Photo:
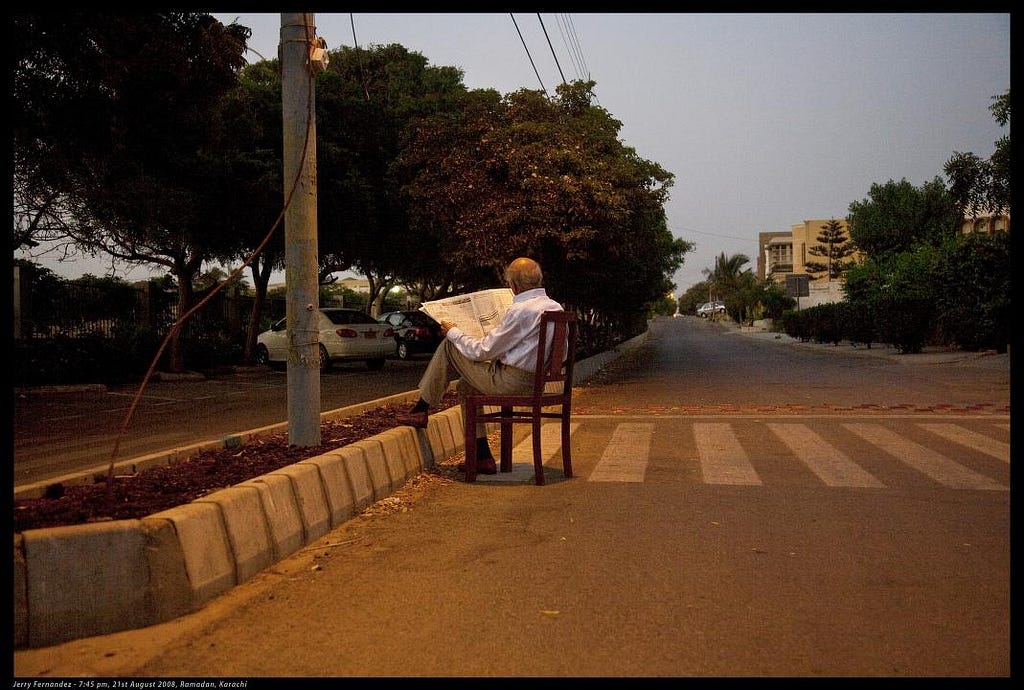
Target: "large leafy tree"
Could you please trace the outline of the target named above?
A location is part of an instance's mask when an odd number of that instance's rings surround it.
[[[318,192],[319,256],[321,278],[352,268],[364,275],[370,284],[371,298],[367,306],[376,305],[394,284],[405,265],[424,245],[423,238],[409,235],[402,202],[389,169],[400,152],[402,133],[420,118],[454,110],[465,93],[461,69],[430,66],[424,56],[396,44],[363,48],[344,47],[331,53],[330,65],[317,81]]]
[[[491,90],[468,93],[463,110],[416,123],[394,171],[402,181],[412,235],[427,238],[428,254],[405,280],[453,292],[495,285],[506,263],[519,254],[535,257],[543,264],[549,289],[588,318],[601,311],[601,318],[628,329],[673,288],[668,278],[681,264],[690,244],[672,237],[666,226],[663,206],[674,177],[657,164],[643,159],[617,139],[621,124],[592,103],[593,81],[560,85],[552,99],[537,91],[523,90],[500,97]]]
[[[238,261],[247,262],[253,281],[255,292],[244,349],[244,359],[251,360],[255,351],[256,339],[262,327],[261,318],[272,272],[284,268],[285,238],[283,217],[285,197],[291,190],[284,188],[282,163],[283,151],[280,65],[278,60],[260,62],[242,69],[237,87],[223,97],[211,123],[215,135],[221,173],[216,180],[222,204],[218,216],[224,229],[214,250],[217,259],[226,265]]]
[[[849,230],[854,246],[870,258],[881,258],[911,249],[920,242],[935,245],[960,231],[962,217],[955,201],[940,178],[937,177],[917,188],[904,178],[897,182],[891,180],[883,185],[876,183],[871,185],[868,198],[850,203],[848,219]]]
[[[983,213],[1000,214],[1009,212],[1011,207],[1011,170],[1010,135],[1005,135],[995,142],[995,150],[987,162],[973,153],[954,152],[943,168],[950,183],[950,191],[964,216],[975,216]],[[1005,94],[994,96],[990,110],[1001,127],[1009,123],[1011,111],[1010,91],[1008,89]]]
[[[209,123],[221,97],[235,85],[250,31],[238,25],[225,26],[207,13],[84,13],[16,14],[13,36],[15,59],[14,99],[15,148],[30,189],[42,199],[59,199],[63,231],[80,250],[132,262],[165,267],[177,281],[179,313],[185,314],[194,304],[193,279],[210,256],[211,239],[221,232],[216,179],[220,173]],[[170,346],[170,369],[183,367],[183,344],[177,335]]]
[[[1009,211],[1009,136],[998,141],[991,161],[982,161],[972,154],[955,154],[944,166],[952,187],[947,191],[938,178],[917,190],[906,182],[872,186],[871,199],[850,205],[851,234],[857,246],[869,256],[865,264],[849,269],[845,287],[848,301],[861,314],[875,318],[880,336],[904,352],[916,352],[931,338],[968,349],[988,346],[1004,349],[1009,340],[1010,298],[1010,241],[1007,233],[990,236],[961,235],[960,230],[964,216]],[[1010,115],[1009,92],[996,98],[991,110],[999,123],[1005,125]]]

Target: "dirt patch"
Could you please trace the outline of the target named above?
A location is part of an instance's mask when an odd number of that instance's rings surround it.
[[[396,426],[393,418],[397,407],[384,406],[350,418],[321,422],[321,445],[314,447],[289,446],[287,432],[262,437],[237,448],[205,450],[184,461],[170,465],[146,469],[133,475],[115,476],[113,483],[102,482],[84,485],[51,485],[45,497],[15,500],[13,508],[14,531],[75,525],[104,521],[142,518],[164,510],[182,505],[219,490],[376,435]],[[437,412],[459,403],[455,394],[449,393],[433,411]]]

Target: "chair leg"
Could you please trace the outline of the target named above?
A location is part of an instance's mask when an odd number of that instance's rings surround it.
[[[562,442],[561,449],[564,474],[567,479],[573,477],[571,459],[570,434],[571,433],[570,416],[568,408],[564,408],[561,421],[561,438]]]
[[[475,482],[477,472],[475,432],[476,420],[476,406],[471,403],[466,405],[466,415],[464,436],[465,454],[465,482],[470,483]]]
[[[504,420],[511,418],[512,412],[512,407],[501,407],[502,412],[500,428],[500,472],[512,472],[512,448],[513,442],[512,423]]]
[[[536,410],[532,425],[533,429],[533,456],[535,471],[535,481],[536,485],[544,485],[545,481],[544,475],[543,458],[541,451],[541,419],[539,416],[539,410]]]

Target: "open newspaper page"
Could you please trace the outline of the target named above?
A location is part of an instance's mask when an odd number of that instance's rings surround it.
[[[512,303],[513,293],[509,288],[494,288],[450,297],[439,300],[424,302],[420,308],[438,322],[447,321],[453,323],[465,333],[471,336],[480,338],[497,326]]]

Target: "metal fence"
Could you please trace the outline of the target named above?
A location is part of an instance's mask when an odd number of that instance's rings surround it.
[[[116,335],[146,328],[163,338],[178,318],[177,292],[173,290],[164,290],[149,282],[93,285],[72,281],[51,282],[44,285],[34,285],[29,275],[15,266],[14,278],[13,334],[16,340],[43,340],[61,338],[69,339],[91,337],[112,338]],[[219,332],[230,337],[243,335],[248,328],[254,297],[222,291],[218,293],[183,326],[185,335]],[[268,298],[262,306],[261,326],[283,317],[286,309],[285,299]]]

